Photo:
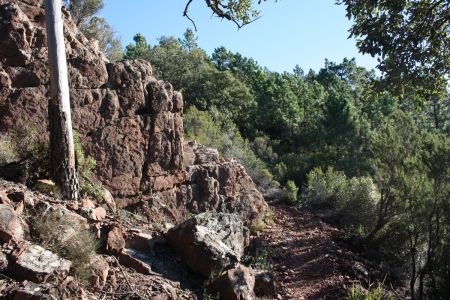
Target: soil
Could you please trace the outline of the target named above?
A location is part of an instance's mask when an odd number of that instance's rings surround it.
[[[348,249],[343,232],[324,222],[320,217],[300,208],[280,204],[276,204],[271,207],[274,213],[274,224],[268,226],[261,235],[263,242],[270,251],[272,260],[272,267],[275,275],[278,292],[282,299],[347,299],[348,291],[354,284],[367,282],[370,277],[364,262]]]

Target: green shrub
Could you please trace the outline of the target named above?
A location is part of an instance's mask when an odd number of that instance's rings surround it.
[[[202,294],[201,297],[202,300],[219,300],[220,298],[220,294],[218,293],[214,294],[210,293],[205,289],[204,289]]]
[[[299,188],[296,185],[294,181],[290,180],[288,180],[286,185],[283,191],[282,197],[284,202],[285,201],[288,204],[292,205],[296,205],[299,204],[299,200],[298,195]]]
[[[314,168],[307,176],[307,192],[305,196],[305,205],[314,207],[323,208],[335,208],[337,203],[338,194],[343,190],[347,179],[344,173],[335,171],[333,168],[328,168],[326,172],[323,172],[321,168]]]
[[[266,246],[262,245],[256,247],[251,253],[247,253],[242,259],[243,264],[244,264],[253,268],[253,269],[260,270],[269,270],[272,268],[271,259],[271,254],[269,250]]]
[[[18,160],[19,156],[13,143],[8,135],[3,135],[1,136],[0,137],[0,165],[8,163],[13,161]]]
[[[322,210],[332,217],[336,218],[341,226],[354,234],[363,235],[373,227],[376,220],[376,207],[379,196],[377,189],[373,181],[370,177],[363,177],[347,178],[343,172],[335,171],[329,167],[325,173],[320,168],[316,168],[307,175],[308,183],[307,190],[304,199],[306,207],[307,206]]]
[[[98,200],[103,200],[103,188],[101,184],[93,179],[93,173],[96,167],[96,163],[95,159],[90,156],[86,156],[85,154],[77,133],[74,133],[74,145],[80,184],[80,189],[83,194],[91,196]]]
[[[359,285],[354,285],[350,288],[349,293],[349,300],[381,300],[385,298],[383,298],[384,290],[382,286],[383,285],[378,285],[378,287],[373,288],[375,287],[370,286],[368,290],[365,289]]]
[[[78,279],[82,282],[86,282],[90,279],[91,273],[90,269],[91,259],[95,254],[98,244],[93,233],[83,226],[75,221],[70,220],[63,215],[61,215],[56,212],[50,212],[42,216],[37,216],[31,223],[32,235],[36,242],[45,248],[71,261],[73,270]]]
[[[0,136],[0,164],[16,161],[29,160],[33,162],[38,161],[42,164],[45,162],[48,151],[48,144],[41,136],[36,128],[25,122],[19,122],[15,128],[11,130],[8,134],[4,134]]]

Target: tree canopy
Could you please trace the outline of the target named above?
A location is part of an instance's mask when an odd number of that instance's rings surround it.
[[[377,1],[367,0],[339,0],[338,3],[346,5],[347,11],[347,17],[355,22],[350,30],[350,36],[357,38],[357,45],[362,52],[379,57],[379,63],[378,68],[388,76],[386,82],[390,82],[394,89],[401,93],[406,88],[414,89],[418,88],[432,94],[442,91],[448,85],[450,69],[450,2],[446,0],[405,0],[401,1],[381,0]]]

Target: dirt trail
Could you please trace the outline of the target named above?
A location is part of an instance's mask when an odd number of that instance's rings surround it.
[[[277,287],[282,299],[346,299],[350,287],[359,280],[363,281],[368,275],[365,267],[358,260],[355,254],[348,250],[343,240],[343,233],[330,225],[322,221],[320,217],[314,215],[302,209],[284,205],[278,204],[273,206],[275,224],[267,228],[262,235],[262,239],[272,253],[273,270],[277,279]]]

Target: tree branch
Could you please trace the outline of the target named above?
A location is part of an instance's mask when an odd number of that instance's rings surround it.
[[[193,1],[194,0],[189,0],[186,5],[184,10],[183,15],[185,17],[192,22],[193,26],[194,26],[194,30],[197,31],[197,28],[195,22],[192,20],[188,14],[188,11],[189,7]]]

